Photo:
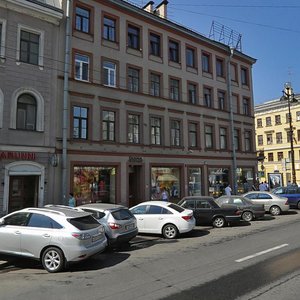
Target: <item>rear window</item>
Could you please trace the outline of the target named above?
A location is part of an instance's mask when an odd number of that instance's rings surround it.
[[[68,219],[69,223],[70,223],[75,227],[80,230],[87,230],[91,229],[96,228],[100,225],[99,224],[95,218],[91,216],[84,216],[86,217],[74,218]]]
[[[185,209],[180,206],[176,204],[170,203],[172,204],[170,204],[167,206],[175,210],[180,213],[184,211]]]
[[[112,216],[117,220],[126,220],[130,219],[134,217],[132,213],[127,209],[119,209],[121,210],[114,211],[112,212]]]

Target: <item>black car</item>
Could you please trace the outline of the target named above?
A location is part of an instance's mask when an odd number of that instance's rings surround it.
[[[246,198],[242,196],[235,195],[231,196],[225,196],[225,195],[215,199],[215,202],[221,207],[231,207],[236,208],[242,210],[241,219],[248,222],[254,220],[252,219],[256,219],[264,217],[265,213],[265,208],[263,204],[254,204],[249,200]]]
[[[204,225],[209,224],[215,227],[220,228],[225,226],[232,222],[240,222],[241,218],[242,211],[236,208],[222,208],[216,203],[212,197],[200,196],[191,196],[185,197],[179,201],[178,205],[193,210],[196,221],[196,225]]]

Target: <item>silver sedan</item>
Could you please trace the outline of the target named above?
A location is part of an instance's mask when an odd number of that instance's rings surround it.
[[[289,210],[288,198],[284,197],[280,197],[269,192],[261,191],[254,191],[244,194],[243,196],[249,199],[252,203],[257,204],[264,204],[266,212],[270,212],[270,214],[274,216],[279,215],[283,212]]]

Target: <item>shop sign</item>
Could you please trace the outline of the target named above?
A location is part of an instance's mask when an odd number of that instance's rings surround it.
[[[142,163],[143,162],[143,158],[141,157],[130,156],[129,158],[129,162],[132,163]]]
[[[35,160],[36,158],[36,154],[32,152],[16,152],[4,151],[0,151],[0,159],[3,160],[7,159],[7,160],[11,159],[18,160]]]

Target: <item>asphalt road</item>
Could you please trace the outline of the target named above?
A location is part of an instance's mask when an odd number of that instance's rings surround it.
[[[181,299],[213,300],[246,299],[275,300],[280,299],[293,300],[298,293],[297,288],[300,276],[300,262],[299,258],[300,241],[299,237],[300,227],[300,212],[295,209],[286,214],[275,218],[268,215],[264,220],[247,223],[227,228],[215,229],[208,227],[198,227],[191,233],[183,236],[179,239],[170,241],[156,236],[140,236],[133,241],[130,246],[103,253],[79,264],[72,265],[67,271],[56,274],[49,274],[43,270],[39,263],[17,259],[0,262],[0,299],[70,299],[74,300],[79,299],[131,300],[136,299]],[[279,293],[282,298],[275,298]]]

